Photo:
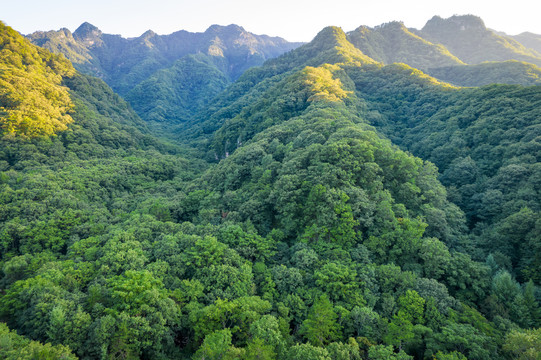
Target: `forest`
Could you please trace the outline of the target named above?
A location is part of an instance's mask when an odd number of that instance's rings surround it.
[[[444,360],[541,359],[541,90],[535,51],[505,36],[481,36],[494,59],[465,58],[446,20],[434,17],[421,32],[392,23],[373,29],[362,27],[348,34],[338,27],[325,27],[310,43],[292,45],[262,37],[259,56],[247,65],[243,46],[217,58],[217,44],[210,44],[207,53],[154,53],[155,43],[143,52],[134,51],[145,44],[111,37],[86,24],[63,44],[55,32],[24,36],[0,22],[0,359],[153,359],[384,360],[431,359]],[[130,69],[116,74],[106,73],[115,41],[130,50]],[[91,49],[83,41],[89,35],[98,37]],[[223,70],[237,63],[238,74]],[[461,21],[477,23],[477,19],[465,16]]]

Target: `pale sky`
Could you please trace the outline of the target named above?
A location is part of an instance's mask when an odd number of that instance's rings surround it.
[[[0,19],[24,35],[39,30],[57,30],[64,27],[74,31],[81,23],[88,21],[106,33],[120,34],[126,37],[135,37],[150,29],[160,34],[168,34],[181,29],[199,33],[213,24],[226,25],[234,23],[253,33],[280,36],[290,41],[309,41],[324,27],[329,25],[340,26],[347,32],[361,25],[375,26],[388,21],[403,21],[407,27],[421,28],[432,16],[437,15],[445,18],[454,15],[474,14],[481,17],[489,28],[513,35],[526,31],[541,34],[541,5],[538,0],[490,1],[468,0],[324,0],[278,0],[268,1],[246,0],[86,0],[0,0]]]

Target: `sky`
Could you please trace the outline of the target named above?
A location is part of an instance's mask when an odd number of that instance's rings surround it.
[[[323,28],[330,25],[339,26],[348,32],[361,25],[374,26],[391,21],[403,21],[406,26],[420,29],[432,16],[437,15],[445,18],[454,15],[472,14],[482,17],[487,27],[513,35],[526,31],[541,34],[541,23],[539,16],[538,0],[490,1],[468,0],[324,0],[275,0],[271,1],[249,0],[109,0],[0,0],[0,20],[23,34],[28,34],[38,30],[57,30],[64,27],[73,31],[82,23],[87,21],[98,27],[105,33],[120,34],[126,37],[136,37],[150,29],[159,34],[167,34],[180,30],[201,32],[213,24],[225,25],[239,24],[252,33],[280,36],[290,41],[309,41]]]

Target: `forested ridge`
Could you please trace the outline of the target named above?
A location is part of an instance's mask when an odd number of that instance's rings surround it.
[[[0,357],[8,359],[373,359],[538,359],[541,352],[541,278],[540,155],[541,87],[497,84],[466,88],[443,82],[405,64],[383,64],[388,60],[374,59],[338,27],[324,28],[311,42],[247,71],[230,85],[209,55],[190,55],[155,73],[126,96],[132,102],[142,100],[136,112],[102,80],[77,72],[67,59],[39,48],[2,23],[0,43],[0,144]],[[516,62],[499,65],[452,65],[441,71],[454,79],[482,81],[499,70],[535,80],[535,65]],[[453,56],[395,22],[383,30],[356,29],[382,58],[391,43],[373,44],[386,31],[400,31],[400,38],[426,49],[437,47],[440,60]],[[25,97],[15,98],[11,79],[18,79],[42,99],[37,117]],[[156,122],[169,132],[165,139],[155,136]],[[16,114],[24,126],[12,126]],[[145,105],[163,103],[162,109]]]

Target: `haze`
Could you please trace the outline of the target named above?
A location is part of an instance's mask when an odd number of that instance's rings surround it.
[[[367,1],[351,0],[339,1],[301,0],[297,1],[277,0],[270,2],[242,0],[221,1],[215,0],[182,1],[166,0],[145,1],[141,0],[97,0],[93,1],[53,0],[47,2],[40,0],[21,0],[3,5],[0,19],[10,26],[25,34],[40,30],[56,30],[65,27],[73,31],[84,21],[88,21],[107,33],[121,34],[126,37],[135,37],[150,29],[160,34],[168,34],[178,30],[203,31],[214,23],[224,25],[235,23],[254,33],[280,36],[290,41],[309,41],[326,25],[340,26],[347,31],[352,30],[361,25],[373,26],[394,20],[403,21],[407,27],[421,28],[433,15],[447,17],[457,14],[475,14],[484,20],[487,27],[513,35],[526,31],[541,33],[541,26],[532,0],[515,0],[511,8],[507,3],[465,0],[448,1],[444,2],[425,0],[406,1],[400,0]]]

